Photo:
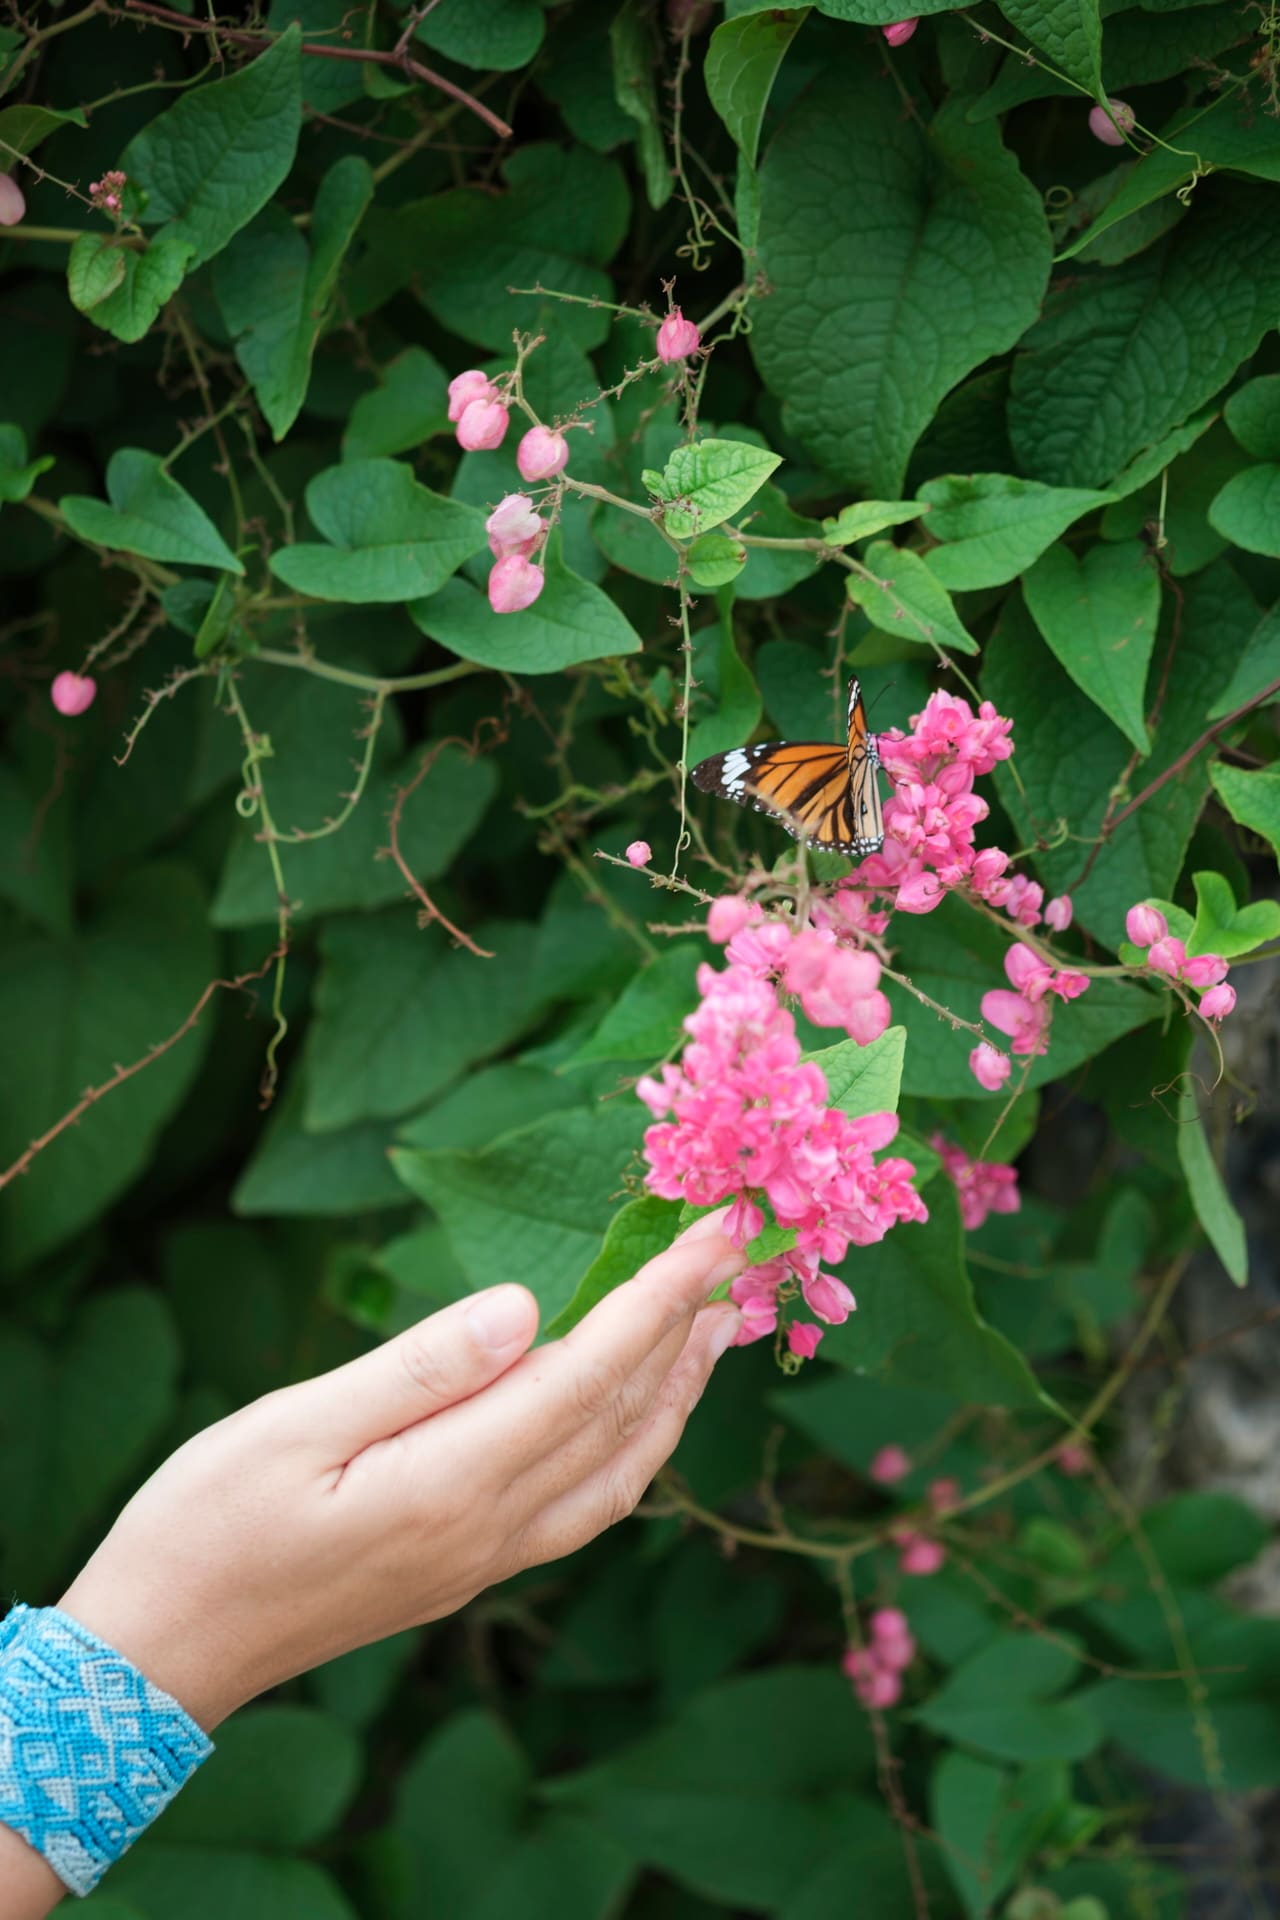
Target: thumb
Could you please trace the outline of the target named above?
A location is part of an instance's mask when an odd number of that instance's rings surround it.
[[[349,1460],[355,1453],[479,1392],[503,1374],[532,1344],[538,1328],[538,1304],[524,1286],[505,1284],[484,1291],[437,1312],[354,1361],[288,1390],[292,1420],[337,1463]]]

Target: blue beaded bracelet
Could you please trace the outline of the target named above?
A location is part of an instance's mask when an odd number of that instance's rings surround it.
[[[75,1619],[54,1608],[33,1609],[19,1603],[0,1623],[0,1819],[40,1853],[71,1892],[84,1896],[168,1804],[214,1745],[176,1701]]]

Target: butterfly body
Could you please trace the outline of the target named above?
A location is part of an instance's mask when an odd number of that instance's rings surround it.
[[[878,851],[883,842],[883,824],[877,774],[881,763],[876,741],[867,729],[858,680],[850,682],[847,740],[845,744],[770,742],[741,747],[705,760],[692,769],[691,778],[701,790],[772,815],[792,836],[815,848],[860,858]]]

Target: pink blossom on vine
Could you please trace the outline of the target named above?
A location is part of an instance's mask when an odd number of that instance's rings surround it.
[[[563,433],[538,425],[529,429],[522,438],[517,449],[517,466],[522,478],[531,483],[550,479],[566,467],[569,456],[568,441]]]
[[[1067,1002],[1080,996],[1089,986],[1089,976],[1070,970],[1057,970],[1023,942],[1016,942],[1005,954],[1004,965],[1010,984],[1034,1005],[1050,993]]]
[[[970,1052],[968,1062],[971,1072],[985,1090],[992,1092],[999,1091],[1008,1080],[1012,1069],[1012,1063],[1010,1057],[984,1040]]]
[[[90,676],[82,676],[69,670],[65,670],[56,676],[51,685],[50,694],[52,703],[57,712],[67,717],[77,716],[85,712],[92,704],[96,696],[97,688],[95,680]]]
[[[918,17],[910,16],[883,26],[881,32],[889,47],[898,47],[909,41],[915,33],[919,23]]]
[[[937,1573],[945,1563],[947,1557],[945,1548],[942,1543],[912,1530],[903,1530],[894,1536],[899,1548],[898,1566],[902,1573],[918,1577],[926,1577]]]
[[[1131,132],[1135,124],[1136,116],[1131,106],[1118,98],[1110,98],[1106,106],[1099,104],[1092,107],[1088,115],[1089,130],[1097,140],[1114,148],[1125,145],[1125,135]]]
[[[528,496],[517,493],[506,495],[485,520],[485,530],[491,551],[496,559],[500,559],[512,554],[528,557],[546,533],[546,527]]]
[[[696,324],[686,319],[679,307],[675,307],[666,316],[658,328],[656,343],[658,359],[669,364],[685,359],[697,351],[700,345],[700,333]]]
[[[499,400],[481,397],[470,401],[462,410],[456,428],[458,442],[466,451],[488,451],[497,449],[505,438],[510,418],[508,410]]]
[[[802,1360],[813,1359],[823,1336],[823,1329],[814,1323],[793,1320],[788,1324],[787,1335],[789,1351]]]
[[[467,406],[476,400],[490,402],[499,400],[498,390],[488,376],[478,369],[468,369],[454,377],[448,384],[448,405],[447,416],[450,422],[456,424]]]
[[[974,1160],[958,1145],[949,1141],[939,1132],[932,1136],[930,1143],[941,1157],[944,1171],[957,1190],[962,1221],[967,1230],[975,1230],[983,1224],[991,1213],[1006,1214],[1021,1210],[1017,1171],[1012,1165]]]
[[[637,868],[646,866],[652,859],[652,849],[647,841],[637,840],[629,844],[625,851],[625,856],[629,864]]]
[[[26,209],[25,198],[18,182],[10,174],[0,174],[0,226],[9,227],[16,225],[23,220]]]
[[[100,179],[90,183],[89,194],[91,204],[99,210],[115,216],[121,212],[123,204],[123,190],[127,182],[127,175],[118,169],[107,171]]]
[[[1127,938],[1135,946],[1146,948],[1168,935],[1168,926],[1164,915],[1153,907],[1140,903],[1128,909],[1125,922]]]
[[[537,600],[545,584],[544,571],[519,554],[510,554],[495,561],[488,578],[488,597],[493,611],[499,615],[524,611]]]
[[[842,1670],[851,1681],[858,1700],[869,1709],[883,1710],[896,1704],[901,1695],[902,1685],[898,1673],[891,1664],[879,1658],[876,1646],[862,1648],[849,1647],[842,1660]]]
[[[952,1477],[940,1477],[930,1482],[926,1490],[929,1505],[935,1514],[943,1515],[952,1510],[959,1501],[962,1491],[959,1481]]]
[[[1184,942],[1175,936],[1167,935],[1153,942],[1147,953],[1147,964],[1153,969],[1172,978],[1180,978],[1187,962],[1187,956]]]
[[[1073,903],[1070,895],[1063,894],[1052,899],[1044,906],[1043,915],[1045,922],[1054,932],[1061,933],[1069,930],[1073,917]]]
[[[794,936],[784,961],[782,978],[787,991],[796,995],[807,1018],[816,1025],[830,1027],[842,1026],[862,1046],[879,1037],[889,1026],[892,1013],[887,999],[878,989],[881,971],[880,963],[872,953],[837,945],[834,935],[810,927]]]
[[[897,1673],[904,1671],[915,1658],[917,1647],[905,1615],[898,1608],[882,1608],[872,1614],[869,1623],[871,1637],[869,1651],[873,1659],[881,1668]]]
[[[910,1456],[901,1446],[891,1443],[880,1448],[874,1456],[868,1468],[868,1477],[879,1485],[893,1485],[910,1473],[912,1466]]]
[[[708,911],[707,930],[709,938],[716,944],[723,945],[729,941],[749,923],[753,917],[759,917],[759,911],[740,895],[725,895],[713,901]]]
[[[1035,1056],[1045,1052],[1048,1044],[1049,1009],[1041,1002],[1031,1002],[1024,995],[1001,989],[992,989],[982,996],[981,1013],[984,1020],[1009,1037],[1011,1053],[1018,1056]]]
[[[986,896],[992,903],[1003,907],[1004,911],[1018,924],[1030,929],[1036,926],[1042,917],[1040,910],[1043,894],[1043,887],[1022,875],[1013,875],[1005,882],[998,883]]]
[[[1180,975],[1186,984],[1198,990],[1215,987],[1226,980],[1228,969],[1226,960],[1215,954],[1206,954],[1187,958]]]
[[[1235,1009],[1237,997],[1235,990],[1229,984],[1223,983],[1210,987],[1203,995],[1199,1004],[1199,1011],[1206,1020],[1218,1021],[1228,1016]]]
[[[1092,1454],[1087,1444],[1072,1442],[1065,1442],[1058,1448],[1055,1458],[1060,1471],[1069,1477],[1079,1477],[1089,1472],[1092,1465]]]

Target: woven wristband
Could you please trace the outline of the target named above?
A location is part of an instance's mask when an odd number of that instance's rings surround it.
[[[19,1833],[44,1858],[71,1892],[84,1896],[166,1806],[213,1748],[212,1743],[179,1704],[123,1657],[72,1618],[55,1608],[34,1609],[18,1604],[0,1623],[0,1822]]]

